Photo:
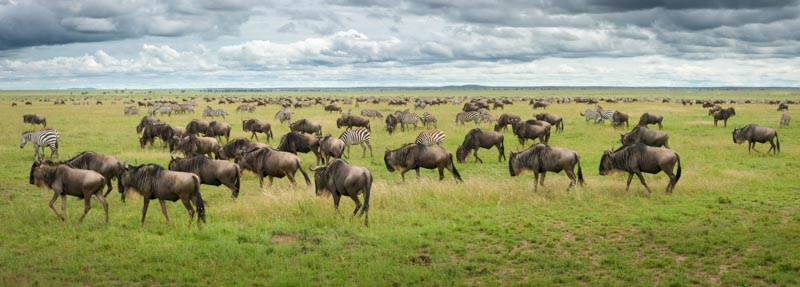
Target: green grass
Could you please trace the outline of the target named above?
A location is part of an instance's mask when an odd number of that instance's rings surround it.
[[[635,179],[629,192],[625,192],[625,175],[598,176],[597,169],[602,151],[619,145],[619,132],[608,126],[587,125],[577,113],[592,106],[580,104],[555,104],[546,111],[564,116],[566,131],[552,136],[550,144],[579,152],[587,186],[566,192],[569,181],[563,173],[547,175],[547,187],[534,193],[532,173],[510,178],[507,163],[497,161],[497,150],[480,150],[484,164],[456,164],[466,182],[458,185],[448,172],[440,183],[435,170],[424,170],[418,181],[410,171],[406,183],[387,171],[382,161],[383,151],[414,140],[416,131],[388,136],[381,123],[372,121],[374,157],[360,158],[360,147],[353,146],[351,163],[367,167],[374,177],[369,229],[348,214],[355,205],[348,199],[342,199],[342,217],[336,217],[330,197],[315,197],[312,187],[301,184],[293,188],[286,179],[277,180],[273,187],[260,190],[254,174],[244,174],[240,198],[234,202],[224,187],[202,186],[209,222],[200,229],[187,227],[187,214],[181,203],[167,205],[173,223],[168,226],[154,201],[144,226],[139,225],[143,200],[134,196],[123,204],[115,190],[109,197],[110,223],[102,222],[102,209],[96,199],[83,224],[76,222],[83,209],[83,202],[70,197],[66,223],[60,221],[46,205],[53,193],[28,184],[28,175],[33,158],[32,148],[18,149],[19,135],[30,127],[22,123],[21,114],[43,114],[61,134],[61,160],[88,149],[135,163],[168,163],[169,153],[157,148],[140,149],[134,127],[142,116],[123,117],[121,100],[110,105],[112,99],[123,95],[99,90],[81,96],[79,91],[0,91],[1,132],[7,135],[0,146],[0,240],[0,286],[109,285],[245,285],[249,286],[316,285],[422,286],[433,285],[591,285],[637,286],[736,285],[800,285],[800,195],[797,191],[800,151],[796,126],[779,130],[781,155],[748,154],[746,146],[731,143],[731,129],[753,122],[776,129],[780,115],[774,105],[758,104],[735,105],[737,112],[726,128],[714,126],[703,108],[647,102],[602,105],[630,113],[634,123],[643,111],[664,114],[664,130],[670,133],[670,146],[680,154],[684,172],[672,195],[665,195],[666,175],[644,175],[654,192],[650,196]],[[123,97],[251,96],[554,96],[718,98],[723,99],[800,99],[797,90],[594,90],[554,90],[294,92],[221,93],[162,91],[126,91]],[[443,105],[426,109],[439,118],[439,128],[447,132],[445,147],[453,153],[473,124],[457,127],[452,121],[461,106]],[[230,112],[234,138],[242,136],[241,119],[251,117],[272,120],[277,106],[259,107],[254,114],[234,114],[236,105],[213,104]],[[294,110],[297,119],[305,117],[322,123],[324,133],[339,134],[334,115],[316,107]],[[55,105],[37,100],[48,96],[89,97],[90,105]],[[530,118],[534,110],[522,101],[502,110]],[[160,118],[170,124],[183,126],[200,113]],[[368,104],[344,109],[376,108],[386,114],[397,107]],[[521,150],[518,141],[506,132],[506,149]],[[32,100],[33,106],[10,107],[11,101]],[[277,138],[288,131],[289,127],[273,123]],[[314,162],[313,154],[299,154],[306,167]],[[104,99],[106,105],[94,105],[97,96]],[[198,112],[207,104],[199,99]]]

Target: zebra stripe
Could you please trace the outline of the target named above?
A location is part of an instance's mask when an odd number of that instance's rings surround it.
[[[463,126],[465,122],[474,121],[477,125],[482,118],[482,116],[481,112],[475,111],[470,111],[468,112],[461,112],[456,115],[455,123],[459,123],[460,122]]]
[[[218,109],[214,110],[210,109],[206,109],[203,113],[203,117],[211,117],[212,119],[215,117],[221,117],[224,119],[227,114],[223,109]]]
[[[339,139],[343,141],[347,147],[347,158],[350,154],[350,145],[361,145],[363,150],[362,158],[365,156],[366,150],[365,144],[369,147],[371,156],[372,156],[372,148],[370,142],[370,132],[367,128],[359,127],[358,128],[346,130],[340,135]]]
[[[426,111],[424,112],[423,113],[421,119],[422,122],[425,127],[430,127],[428,126],[433,125],[434,128],[437,128],[437,120],[435,116],[430,113]]]
[[[597,106],[596,109],[596,111],[600,114],[603,119],[611,120],[615,112],[615,110],[603,110],[601,107]]]
[[[444,132],[440,130],[436,129],[434,130],[430,130],[421,132],[416,139],[414,143],[423,144],[427,146],[431,146],[435,144],[441,146],[443,141],[446,137]]]
[[[51,160],[54,153],[57,158],[58,156],[58,143],[59,135],[57,131],[52,129],[43,129],[38,131],[31,131],[23,133],[22,136],[20,145],[21,149],[27,142],[32,142],[34,146],[35,154],[35,159],[39,160],[39,147],[49,146],[51,150]]]
[[[416,130],[417,124],[419,120],[419,116],[415,113],[410,112],[407,108],[405,111],[401,112],[395,112],[395,115],[398,119],[401,126],[401,130],[404,131],[405,129],[405,125],[409,124],[413,124]]]

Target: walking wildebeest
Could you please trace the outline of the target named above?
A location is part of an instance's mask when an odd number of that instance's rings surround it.
[[[35,161],[30,169],[29,183],[41,187],[45,187],[51,189],[54,193],[49,206],[62,221],[66,221],[66,195],[71,195],[84,199],[85,205],[84,213],[79,220],[81,223],[91,207],[91,196],[95,195],[103,206],[105,213],[105,222],[108,222],[108,205],[103,195],[103,186],[106,179],[100,174],[94,171],[73,168],[65,164],[56,164],[49,161]],[[59,196],[61,196],[63,216],[54,208],[54,203]]]
[[[747,140],[748,144],[748,153],[750,153],[751,148],[757,152],[760,152],[755,149],[755,143],[763,143],[770,142],[770,148],[767,152],[768,154],[771,150],[775,154],[780,151],[780,143],[777,132],[773,128],[762,127],[755,124],[751,124],[742,128],[735,128],[732,134],[734,143],[740,144]],[[773,137],[777,141],[773,143]]]
[[[312,152],[316,158],[316,164],[318,165],[321,159],[321,156],[319,152],[320,148],[320,140],[316,136],[304,134],[296,132],[289,132],[281,138],[281,140],[277,148],[277,150],[295,154],[298,152],[305,153]]]
[[[323,158],[323,162],[327,162],[330,163],[330,157],[338,158],[342,157],[344,151],[345,145],[344,141],[338,138],[334,137],[330,134],[328,134],[321,139],[320,152]]]
[[[498,161],[505,159],[504,148],[504,138],[501,132],[489,131],[484,131],[478,128],[476,128],[469,131],[461,145],[458,146],[456,154],[458,164],[459,163],[463,163],[467,158],[470,152],[474,150],[473,156],[475,157],[475,161],[477,162],[484,163],[478,156],[478,152],[479,148],[490,149],[495,146],[499,151]]]
[[[505,113],[500,115],[494,128],[494,131],[498,132],[501,130],[506,131],[508,125],[512,125],[512,131],[515,125],[515,124],[521,121],[521,118],[517,115]]]
[[[791,116],[790,112],[787,111],[783,113],[780,120],[779,125],[782,128],[789,125],[791,120]]]
[[[663,127],[662,124],[663,118],[661,115],[650,113],[645,113],[641,115],[639,122],[636,126],[645,126],[645,127],[650,124],[657,124],[660,131]]]
[[[333,103],[324,107],[324,110],[330,112],[328,113],[336,111],[341,112],[341,107],[337,105],[339,104]]]
[[[549,123],[553,126],[555,126],[557,132],[563,132],[564,128],[563,118],[560,116],[552,114],[546,113],[541,113],[539,114],[535,114],[534,116],[537,120],[544,121]]]
[[[404,182],[404,174],[408,171],[414,169],[418,179],[420,175],[420,168],[432,169],[437,168],[439,173],[439,181],[444,179],[443,171],[445,168],[449,170],[457,181],[463,181],[453,162],[452,155],[442,148],[437,146],[426,146],[422,144],[410,143],[398,149],[392,150],[386,149],[384,160],[386,167],[389,172],[401,171],[401,176]]]
[[[185,172],[169,171],[156,164],[147,164],[136,166],[125,164],[123,168],[123,172],[118,183],[118,188],[124,199],[125,197],[125,188],[130,188],[143,196],[143,207],[142,212],[141,225],[144,225],[145,220],[150,200],[154,199],[158,199],[167,222],[169,223],[165,200],[174,201],[181,200],[189,214],[189,226],[190,228],[194,217],[195,210],[192,205],[193,204],[197,207],[198,219],[198,227],[201,220],[205,223],[205,205],[200,192],[200,179],[197,175]]]
[[[371,130],[370,123],[369,119],[355,115],[346,115],[337,119],[336,123],[338,128],[344,127],[351,128],[354,126],[368,128],[366,129]]]
[[[220,159],[228,160],[229,159],[235,159],[239,157],[243,151],[251,150],[256,148],[269,147],[268,145],[258,142],[253,142],[245,138],[237,138],[225,144],[222,148],[219,153]]]
[[[528,124],[526,120],[515,124],[513,130],[513,134],[517,136],[519,141],[522,146],[524,146],[527,139],[539,139],[543,143],[547,143],[548,133],[547,128],[539,125]]]
[[[228,143],[231,129],[231,127],[229,124],[223,122],[213,121],[209,123],[209,127],[206,131],[204,136],[217,138],[220,143],[223,135]]]
[[[733,107],[728,108],[720,110],[712,113],[712,115],[714,119],[714,126],[718,126],[717,125],[718,120],[722,120],[724,121],[724,125],[726,128],[728,118],[736,115],[735,111]]]
[[[221,147],[215,138],[207,137],[198,137],[192,134],[181,139],[176,139],[177,143],[175,144],[174,148],[170,149],[170,154],[177,150],[182,152],[184,156],[192,156],[198,154],[206,155],[211,154],[215,155],[215,158],[219,158],[219,154]]]
[[[641,143],[636,143],[627,146],[623,146],[614,151],[606,150],[601,158],[599,168],[599,174],[604,176],[615,170],[621,170],[629,173],[626,190],[628,190],[634,174],[638,177],[643,185],[650,194],[651,192],[644,179],[642,173],[648,173],[655,174],[664,171],[670,179],[666,189],[667,194],[672,192],[681,175],[681,165],[679,155],[674,151],[667,149],[654,147],[650,147]],[[673,169],[676,163],[678,164],[677,173],[673,174]]]
[[[90,151],[84,151],[70,159],[58,163],[61,164],[67,164],[69,167],[86,170],[91,170],[99,173],[104,177],[107,188],[104,196],[107,196],[113,189],[111,182],[111,178],[117,178],[119,181],[119,177],[122,172],[122,162],[115,157],[109,155],[105,155]]]
[[[259,180],[259,187],[263,189],[263,180],[265,176],[269,178],[269,186],[272,186],[274,177],[281,178],[286,176],[293,185],[296,185],[295,176],[297,169],[301,172],[308,186],[312,184],[307,174],[302,168],[301,162],[297,155],[287,152],[280,151],[269,148],[259,148],[253,150],[245,151],[237,158],[237,162],[243,170],[250,170],[258,176]]]
[[[209,126],[209,122],[201,120],[193,119],[188,123],[186,127],[186,131],[188,135],[197,135],[202,133],[205,134]]]
[[[663,146],[667,148],[670,148],[668,144],[669,140],[669,136],[666,132],[653,130],[648,128],[645,126],[637,126],[626,134],[620,133],[622,145],[627,145],[640,142],[646,145],[654,147],[659,147]]]
[[[329,165],[312,168],[309,170],[314,171],[315,185],[315,191],[317,195],[321,195],[326,191],[332,193],[333,201],[337,213],[339,213],[339,204],[341,196],[348,196],[355,202],[356,207],[352,215],[365,216],[365,226],[368,226],[368,216],[369,202],[373,178],[370,172],[366,168],[349,164],[343,160],[339,159],[334,159]],[[364,203],[363,207],[357,195],[363,191],[364,197]],[[362,212],[358,213],[359,209]]]
[[[193,173],[200,177],[201,183],[214,186],[224,185],[231,189],[233,199],[237,198],[240,190],[240,170],[238,165],[226,160],[216,160],[200,155],[196,155],[192,157],[178,158],[171,154],[171,160],[168,165],[168,170]]]
[[[321,137],[321,129],[322,129],[320,124],[306,119],[301,119],[289,125],[291,131],[299,132],[300,133],[315,134]]]
[[[254,136],[257,142],[258,140],[257,133],[264,133],[266,137],[267,143],[273,138],[273,134],[271,128],[271,124],[265,120],[250,119],[246,120],[243,120],[242,124],[244,132],[251,132],[252,134],[250,138],[251,140]]]
[[[582,173],[579,156],[575,151],[563,148],[555,148],[542,143],[538,143],[521,152],[515,153],[510,150],[509,163],[509,171],[511,176],[515,176],[524,170],[531,170],[534,174],[534,183],[536,192],[540,183],[539,178],[541,172],[541,186],[544,186],[545,175],[547,171],[558,173],[564,171],[570,180],[570,184],[567,191],[576,185],[576,180],[582,187],[584,184],[584,179]],[[578,166],[577,178],[574,170],[575,164]]]
[[[386,118],[385,120],[387,132],[391,135],[395,130],[399,121],[395,115],[393,114],[389,114]]]
[[[142,132],[147,125],[155,123],[159,123],[162,122],[158,118],[150,116],[144,116],[140,121],[136,128],[137,134]]]
[[[45,117],[33,114],[25,114],[27,115],[23,115],[23,122],[28,124],[35,125],[42,124],[45,129],[47,125],[47,122]]]
[[[622,128],[622,124],[624,121],[626,128],[629,127],[629,115],[626,113],[618,111],[615,111],[612,116],[612,125],[615,129],[617,127]]]

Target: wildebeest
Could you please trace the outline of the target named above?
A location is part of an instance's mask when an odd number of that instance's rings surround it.
[[[269,147],[268,145],[258,142],[253,142],[245,138],[237,138],[225,144],[222,148],[219,153],[220,158],[225,160],[238,158],[241,154],[241,152],[256,149],[256,148]]]
[[[621,141],[622,145],[627,145],[640,142],[646,145],[654,147],[659,147],[663,146],[670,149],[668,142],[669,142],[669,136],[666,132],[653,130],[648,128],[645,126],[637,126],[630,132],[626,134],[620,132]]]
[[[142,132],[147,125],[162,122],[158,118],[150,116],[144,116],[140,121],[136,128],[137,134],[142,133]]]
[[[373,178],[370,172],[366,168],[349,164],[341,159],[334,159],[329,165],[316,167],[311,169],[314,173],[316,194],[321,195],[326,191],[332,193],[333,201],[337,214],[341,196],[348,196],[355,202],[356,207],[352,215],[365,216],[365,226],[368,226],[368,216],[369,202]],[[363,191],[364,197],[364,203],[363,207],[357,195]],[[362,212],[358,213],[359,209]]]
[[[534,117],[538,120],[547,122],[553,126],[555,127],[557,132],[563,132],[564,128],[563,118],[560,116],[552,114],[546,113],[541,113],[539,114],[535,114]]]
[[[395,115],[393,114],[389,114],[386,118],[385,120],[387,132],[391,135],[394,132],[399,121]]]
[[[452,154],[440,147],[436,146],[426,146],[422,144],[410,143],[398,149],[392,150],[386,149],[384,160],[386,167],[389,172],[395,172],[395,170],[400,170],[403,183],[405,179],[403,174],[412,169],[416,171],[417,179],[420,175],[420,168],[432,169],[437,168],[439,173],[439,181],[444,179],[443,169],[448,169],[457,181],[463,181],[454,164]]]
[[[303,134],[296,132],[289,132],[281,138],[280,144],[278,145],[277,150],[295,154],[298,152],[305,153],[312,152],[316,158],[316,164],[318,165],[321,159],[321,156],[319,152],[320,146],[320,141],[316,136]]]
[[[480,148],[489,149],[496,147],[499,153],[498,160],[501,161],[505,159],[504,148],[504,138],[502,133],[491,131],[484,131],[478,128],[476,128],[469,131],[465,137],[461,145],[458,146],[456,154],[458,164],[459,163],[464,163],[470,152],[474,150],[473,156],[475,157],[475,161],[477,162],[484,163],[478,156],[478,151]]]
[[[548,133],[547,128],[539,125],[528,124],[526,121],[515,123],[513,130],[513,134],[517,136],[519,141],[522,146],[524,146],[527,139],[539,139],[543,143],[547,143]]]
[[[125,164],[123,168],[123,172],[118,183],[119,191],[125,199],[125,188],[129,188],[143,196],[143,206],[141,224],[144,224],[150,200],[154,199],[158,199],[163,213],[169,224],[169,219],[165,203],[166,200],[174,202],[180,199],[189,213],[189,226],[191,227],[195,211],[192,204],[197,207],[198,219],[198,227],[201,220],[205,223],[205,205],[200,192],[200,178],[196,175],[191,173],[165,170],[163,167],[156,164],[146,164],[137,166]]]
[[[612,116],[612,126],[616,128],[617,127],[622,128],[622,124],[624,121],[626,128],[629,127],[629,115],[626,113],[618,111],[615,111]]]
[[[788,111],[788,104],[785,102],[780,102],[777,108],[777,111]]]
[[[641,143],[636,143],[627,146],[623,146],[614,151],[608,150],[605,151],[600,161],[599,170],[599,175],[606,175],[615,170],[621,170],[629,173],[626,190],[628,190],[634,174],[638,177],[643,185],[650,194],[651,192],[644,179],[642,173],[648,173],[655,174],[664,171],[670,179],[666,189],[667,194],[672,192],[681,175],[681,165],[679,155],[674,151],[667,149],[647,146]],[[677,172],[673,175],[673,168],[677,162]]]
[[[122,172],[123,163],[113,156],[105,155],[90,151],[84,151],[70,159],[58,163],[67,164],[69,167],[86,170],[92,170],[99,173],[104,177],[107,188],[104,196],[108,196],[109,192],[113,190],[113,187],[111,183],[111,178],[117,178],[119,181],[119,176]]]
[[[273,134],[271,128],[271,124],[265,120],[249,119],[242,121],[243,129],[244,132],[251,132],[252,134],[250,138],[251,140],[254,136],[257,142],[258,140],[257,133],[264,133],[266,137],[267,143],[273,138]]]
[[[139,140],[141,148],[145,148],[148,143],[152,146],[154,146],[155,138],[160,138],[162,141],[162,147],[168,145],[170,146],[174,144],[173,137],[175,137],[174,133],[174,129],[169,125],[165,123],[160,122],[156,123],[153,123],[146,125],[142,133],[142,136]]]
[[[215,158],[219,158],[219,154],[221,147],[215,138],[207,137],[198,137],[192,134],[181,139],[176,139],[176,144],[170,149],[170,153],[172,153],[176,150],[181,152],[185,156],[192,156],[198,154],[206,155],[211,154],[215,155]]]
[[[780,120],[779,125],[782,128],[789,125],[791,120],[791,114],[787,111],[783,113]]]
[[[660,131],[663,127],[662,124],[663,118],[661,115],[650,113],[645,113],[641,115],[639,122],[636,126],[646,126],[650,124],[657,124]]]
[[[544,101],[538,101],[530,100],[533,101],[529,104],[532,104],[534,109],[542,108],[545,109],[548,107],[549,103],[550,102]]]
[[[315,134],[321,136],[321,129],[322,129],[320,124],[306,119],[301,119],[289,125],[291,131],[299,132],[300,133]]]
[[[524,170],[531,170],[534,174],[534,187],[536,192],[539,185],[544,186],[545,175],[547,171],[558,173],[564,171],[570,180],[570,184],[566,191],[568,191],[578,183],[582,186],[584,185],[584,180],[578,154],[574,151],[569,149],[552,147],[542,143],[538,143],[527,149],[521,152],[515,153],[511,150],[509,158],[509,171],[511,176],[515,176]],[[578,166],[577,178],[573,167]],[[538,179],[541,172],[541,183]]]
[[[209,122],[201,120],[195,119],[193,119],[188,123],[186,127],[186,131],[188,135],[197,135],[202,133],[205,134],[209,126]]]
[[[494,128],[494,132],[495,131],[499,132],[502,128],[503,131],[507,130],[507,126],[510,125],[512,126],[512,130],[516,123],[520,122],[521,118],[517,115],[505,113],[501,114],[497,121],[497,123]]]
[[[338,138],[334,137],[330,134],[328,134],[321,139],[320,152],[323,158],[323,162],[327,162],[330,163],[330,157],[338,158],[342,157],[344,151],[345,145],[344,141]]]
[[[732,116],[736,115],[735,111],[733,107],[728,108],[720,110],[712,113],[712,115],[714,119],[714,126],[718,126],[717,125],[718,120],[722,120],[724,121],[724,125],[726,128],[727,124],[727,119]]]
[[[338,128],[345,126],[348,128],[352,128],[353,126],[366,128],[370,130],[370,123],[369,119],[362,117],[354,115],[345,115],[337,119],[336,123]]]
[[[770,148],[767,152],[773,151],[776,155],[780,150],[780,143],[777,132],[773,128],[762,127],[755,124],[751,124],[742,128],[735,128],[732,134],[734,143],[740,144],[747,140],[748,144],[748,154],[751,149],[760,152],[755,149],[755,143],[763,143],[770,142]],[[774,137],[775,142],[772,141]]]
[[[310,180],[307,174],[302,168],[300,159],[294,154],[287,152],[280,151],[269,148],[258,148],[253,150],[245,151],[237,158],[237,162],[243,170],[249,170],[256,174],[259,178],[259,187],[263,188],[263,180],[265,176],[269,178],[269,186],[272,186],[274,177],[281,178],[286,176],[293,185],[296,184],[295,177],[296,171],[300,170],[305,179],[307,186],[311,184]]]
[[[213,137],[218,138],[221,143],[223,135],[228,143],[230,135],[231,128],[229,124],[223,122],[213,121],[209,123],[208,129],[206,129],[205,134],[206,137]]]
[[[240,190],[240,170],[238,165],[226,160],[216,160],[200,155],[196,155],[192,157],[178,158],[171,154],[171,160],[168,165],[168,169],[174,171],[188,172],[198,175],[202,184],[217,186],[224,185],[231,189],[233,199],[237,198]]]
[[[23,116],[23,122],[27,124],[36,125],[42,124],[45,129],[47,125],[47,121],[45,117],[33,114],[26,114],[24,115]]]
[[[66,195],[71,195],[84,199],[85,205],[84,213],[79,220],[81,223],[91,207],[91,196],[95,195],[103,206],[105,214],[105,222],[108,222],[108,205],[105,199],[102,191],[105,179],[102,175],[94,171],[72,168],[65,164],[55,164],[49,161],[34,161],[30,171],[29,183],[41,187],[45,187],[51,189],[54,193],[49,206],[62,221],[66,221]],[[61,197],[63,215],[59,213],[54,207],[54,203],[59,196]]]
[[[324,110],[330,112],[337,111],[341,112],[341,107],[337,105],[339,104],[334,103],[329,105],[328,105],[324,107]]]

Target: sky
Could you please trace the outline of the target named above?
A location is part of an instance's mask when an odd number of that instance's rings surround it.
[[[616,0],[321,0],[164,0],[0,0],[0,89],[48,89],[89,88],[118,89],[336,87],[370,87],[472,85],[503,86],[757,87],[800,87],[800,0]]]

